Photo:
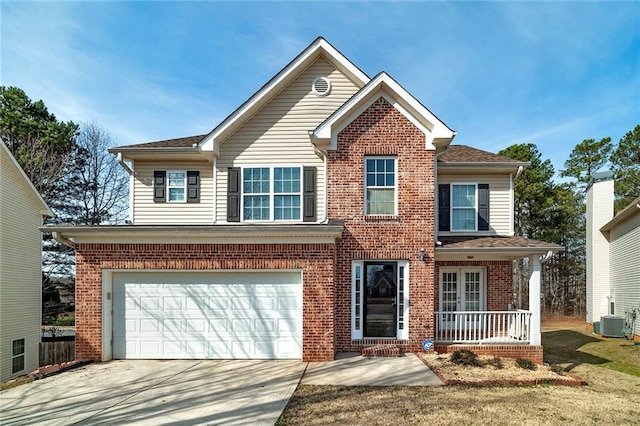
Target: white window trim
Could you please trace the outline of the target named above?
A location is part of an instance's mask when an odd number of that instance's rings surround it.
[[[187,170],[166,170],[166,202],[171,203],[187,203],[187,183],[188,185]],[[170,190],[173,188],[182,188],[179,186],[170,186],[170,181],[171,183],[170,176],[171,173],[182,173],[184,176],[184,183],[182,187],[184,196],[182,200],[170,200]]]
[[[450,198],[449,202],[450,210],[450,232],[478,232],[478,183],[474,182],[456,182],[454,183],[450,183]],[[474,212],[475,210],[474,221],[474,229],[454,229],[453,213],[454,209],[453,202],[453,186],[474,186],[475,195],[474,200],[475,198]],[[455,208],[461,210],[467,210],[471,208],[465,207],[463,208]]]
[[[382,156],[370,155],[364,157],[364,162],[363,167],[364,173],[363,180],[364,192],[363,196],[364,202],[364,212],[366,216],[397,216],[398,212],[398,165],[397,156]],[[367,188],[369,188],[366,181],[367,175],[367,169],[366,164],[368,159],[389,160],[389,159],[394,160],[394,184],[393,188],[394,192],[394,212],[390,214],[373,214],[368,212]],[[371,189],[388,189],[392,187],[386,186],[380,187],[376,186],[372,186]]]
[[[27,343],[27,339],[25,338],[19,338],[17,339],[12,339],[11,344],[11,369],[12,373],[10,374],[17,374],[21,372],[26,370],[26,361]],[[13,350],[14,341],[15,342],[20,340],[24,341],[23,342],[23,351],[22,353],[18,355],[14,355]],[[15,358],[19,358],[20,357],[24,358],[23,359],[23,368],[22,370],[14,371],[13,368],[13,361]]]
[[[409,261],[405,260],[394,260],[390,261],[374,260],[369,260],[365,261],[352,261],[351,288],[351,340],[363,340],[364,320],[364,301],[365,287],[364,289],[365,273],[364,266],[365,262],[393,262],[397,264],[397,279],[399,278],[400,268],[404,268],[404,276],[403,319],[403,328],[399,329],[400,320],[396,324],[396,340],[407,340],[409,337],[409,320],[410,274]],[[356,330],[356,291],[360,291],[360,307],[359,311],[360,327]],[[360,268],[360,282],[356,283],[356,269]],[[399,319],[401,313],[397,311],[397,318]],[[400,304],[396,302],[396,307],[399,309]]]
[[[438,288],[439,296],[439,311],[442,312],[443,300],[443,274],[453,272],[457,272],[457,286],[458,298],[459,298],[457,307],[460,308],[464,300],[459,295],[464,293],[462,286],[464,285],[463,278],[463,272],[480,272],[481,287],[480,290],[480,311],[486,311],[487,293],[487,275],[485,267],[439,267],[439,274]],[[454,312],[462,310],[458,309]]]
[[[265,223],[269,222],[278,223],[299,223],[303,221],[303,202],[304,198],[303,194],[304,186],[304,168],[302,164],[288,164],[260,165],[254,165],[241,166],[240,187],[240,218],[241,222],[250,223]],[[244,174],[246,169],[253,169],[256,168],[265,168],[269,169],[269,220],[244,220],[244,195],[261,195],[259,194],[244,194]],[[300,191],[296,193],[277,194],[280,195],[298,195],[300,198],[300,215],[298,219],[288,220],[275,220],[275,190],[274,168],[298,168],[300,172]]]

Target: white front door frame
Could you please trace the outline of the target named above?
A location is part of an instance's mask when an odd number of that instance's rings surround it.
[[[397,311],[396,316],[396,340],[407,340],[409,337],[408,333],[409,329],[409,287],[410,279],[409,262],[405,260],[391,260],[387,261],[375,260],[370,260],[370,262],[392,262],[397,264],[397,286],[396,307]],[[352,269],[351,316],[351,336],[352,340],[362,340],[364,336],[364,301],[366,289],[365,287],[365,264],[368,260],[352,261]]]

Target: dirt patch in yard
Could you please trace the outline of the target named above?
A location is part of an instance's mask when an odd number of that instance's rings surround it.
[[[451,354],[431,354],[421,353],[417,356],[447,384],[464,384],[480,386],[505,385],[531,385],[544,383],[548,384],[571,385],[577,386],[587,384],[583,380],[573,375],[561,374],[552,370],[549,366],[539,365],[534,365],[534,370],[526,369],[519,366],[515,359],[505,358],[497,358],[490,356],[478,356],[480,366],[456,365],[451,360]]]

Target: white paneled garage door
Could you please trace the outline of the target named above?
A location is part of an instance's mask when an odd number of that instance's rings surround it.
[[[301,359],[302,335],[302,293],[301,274],[297,272],[261,272],[252,273],[234,273],[230,272],[208,273],[114,273],[113,300],[113,358],[120,359]]]

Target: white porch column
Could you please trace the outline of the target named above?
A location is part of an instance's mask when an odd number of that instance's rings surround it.
[[[541,262],[539,256],[530,256],[529,259],[530,274],[529,283],[529,310],[531,313],[531,331],[530,335],[531,341],[531,345],[541,345]]]

